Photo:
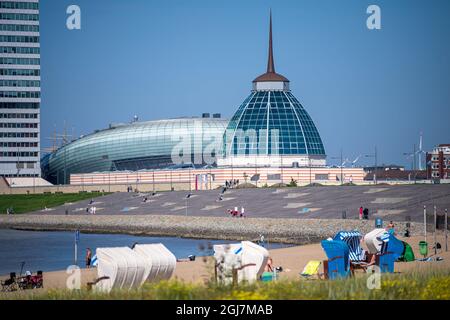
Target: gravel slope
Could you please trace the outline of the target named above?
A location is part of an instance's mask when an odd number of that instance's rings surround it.
[[[261,233],[268,241],[298,244],[313,243],[327,238],[342,230],[358,230],[365,234],[374,228],[374,221],[322,219],[247,218],[243,219],[227,217],[223,218],[215,217],[155,216],[150,215],[144,216],[121,215],[109,216],[93,216],[89,215],[77,216],[45,215],[22,215],[18,216],[0,216],[0,229],[11,228],[29,230],[64,231],[77,230],[93,233],[119,233],[137,235],[162,236],[229,240],[258,240]],[[411,234],[418,235],[422,234],[423,225],[419,223],[411,223]],[[396,223],[396,230],[401,234],[405,228],[405,223]]]

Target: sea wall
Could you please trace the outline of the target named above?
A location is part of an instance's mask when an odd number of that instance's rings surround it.
[[[254,241],[259,239],[260,235],[264,235],[265,239],[271,242],[278,242],[296,244],[302,244],[313,243],[333,236],[341,230],[358,230],[364,234],[374,229],[374,221],[319,219],[235,218],[180,216],[127,216],[123,215],[111,216],[74,216],[28,215],[6,216],[0,216],[0,229],[10,228],[14,229],[52,231],[71,231],[78,230],[88,233],[116,233],[136,235],[181,237],[207,239],[235,240],[239,241],[244,240]],[[410,231],[412,235],[421,235],[423,231],[423,225],[418,223],[411,223]],[[396,223],[396,229],[401,235],[406,227],[405,223]]]

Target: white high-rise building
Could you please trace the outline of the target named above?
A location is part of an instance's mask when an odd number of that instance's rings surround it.
[[[11,177],[40,177],[40,105],[41,101],[40,76],[40,44],[39,21],[39,0],[23,0],[19,1],[0,1],[0,176]]]

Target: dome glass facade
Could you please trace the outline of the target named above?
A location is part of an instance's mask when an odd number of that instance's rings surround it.
[[[225,144],[225,156],[230,155],[254,155],[261,154],[261,150],[267,155],[277,154],[278,155],[325,155],[325,150],[318,131],[311,118],[296,98],[288,91],[277,90],[279,91],[255,91],[244,101],[232,118],[227,128],[230,139]],[[248,130],[256,130],[255,143],[250,142],[247,134],[247,139],[246,143],[240,143],[239,139],[239,135],[234,132],[248,132]],[[261,148],[261,145],[267,145],[267,148]]]
[[[137,122],[132,124],[118,125],[83,137],[71,143],[44,157],[41,164],[44,178],[55,184],[69,183],[70,174],[115,171],[135,171],[147,169],[160,169],[180,165],[179,163],[174,163],[173,153],[181,143],[185,142],[183,153],[184,165],[203,166],[210,163],[204,163],[204,152],[221,153],[223,133],[229,120],[212,118],[184,118],[144,122]]]

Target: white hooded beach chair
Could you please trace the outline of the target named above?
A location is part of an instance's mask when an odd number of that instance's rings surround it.
[[[369,253],[374,254],[381,252],[382,246],[384,241],[382,239],[383,235],[387,234],[386,230],[384,229],[378,228],[368,233],[364,236],[364,240],[367,246]]]
[[[134,251],[145,259],[149,267],[149,272],[146,281],[155,281],[166,280],[170,279],[174,272],[176,265],[176,258],[173,253],[166,248],[163,244],[144,244],[142,245],[138,244],[134,247]]]
[[[228,284],[233,281],[233,270],[237,270],[237,281],[240,282],[244,281],[253,282],[259,279],[263,272],[269,257],[268,251],[264,248],[258,245],[248,241],[243,241],[242,243],[236,244],[214,245],[214,256],[216,260],[217,276],[223,283]]]
[[[97,248],[96,253],[98,263],[97,268],[98,278],[106,278],[103,280],[98,282],[95,286],[95,290],[106,292],[109,292],[114,289],[122,289],[127,290],[140,287],[147,278],[150,269],[147,263],[143,257],[127,247],[121,247],[117,248]]]
[[[259,279],[263,273],[268,261],[269,256],[269,252],[264,248],[252,242],[247,241],[243,241],[242,244],[242,265],[244,268],[238,272],[239,277],[246,281],[251,282],[255,281]]]

